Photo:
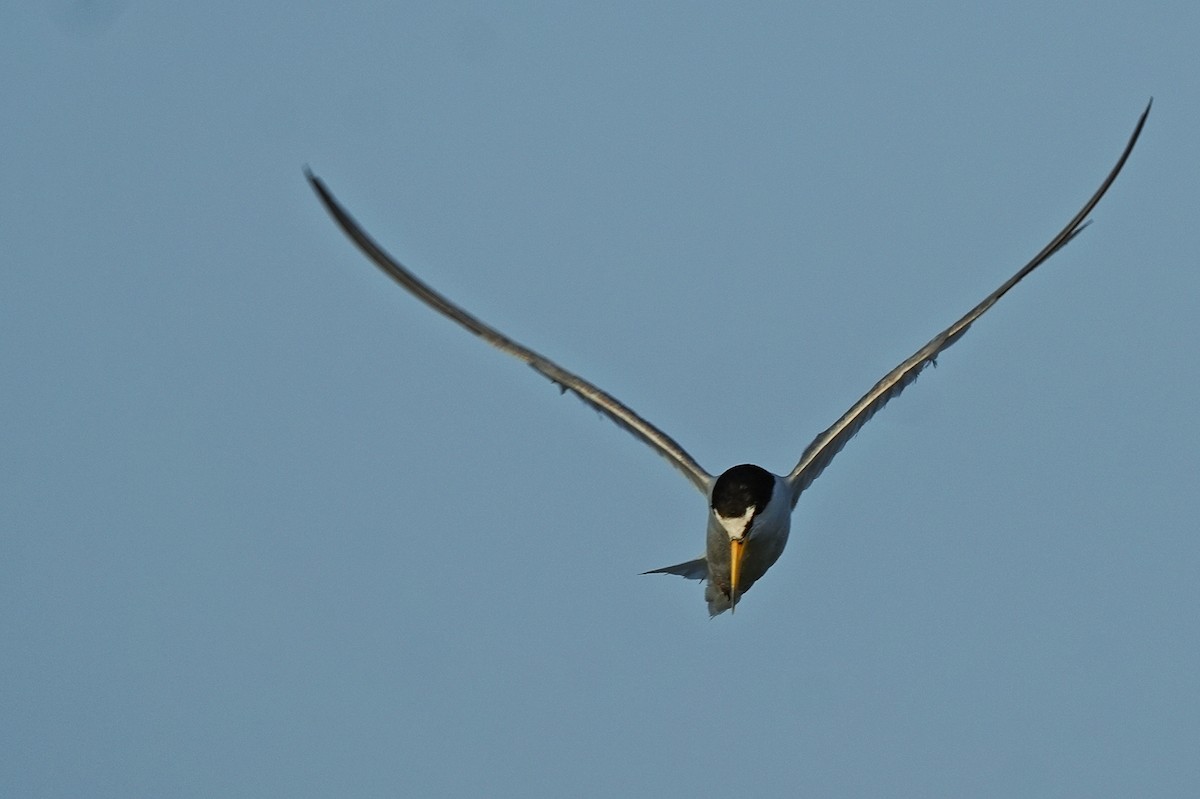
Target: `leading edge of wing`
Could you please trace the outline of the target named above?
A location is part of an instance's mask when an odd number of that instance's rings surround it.
[[[508,337],[465,311],[423,282],[391,256],[368,235],[339,203],[321,180],[305,167],[305,176],[327,211],[342,230],[374,264],[401,286],[426,304],[498,349],[526,363],[564,391],[571,391],[584,402],[651,447],[675,466],[701,492],[707,494],[712,478],[676,441],[615,398],[588,381]]]
[[[873,415],[914,381],[925,366],[958,340],[972,324],[1014,286],[1074,238],[1088,223],[1084,220],[1105,194],[1123,168],[1141,133],[1152,105],[1152,98],[1142,114],[1119,159],[1098,189],[1064,228],[1031,260],[1006,282],[961,318],[930,341],[879,381],[840,418],[811,442],[787,478],[794,506],[800,495],[821,473],[833,458]]]

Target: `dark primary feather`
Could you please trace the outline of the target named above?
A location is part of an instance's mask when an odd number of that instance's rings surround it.
[[[924,368],[963,336],[971,325],[1014,286],[1068,243],[1087,226],[1085,219],[1104,195],[1122,169],[1141,133],[1151,107],[1148,103],[1119,159],[1099,188],[1065,227],[1030,261],[994,292],[879,381],[853,406],[829,428],[815,438],[787,478],[794,506],[800,495],[821,473],[833,458],[873,415],[914,381]]]
[[[545,357],[511,339],[457,306],[419,279],[371,239],[335,199],[321,180],[306,169],[306,177],[326,209],[348,237],[385,273],[423,302],[497,348],[523,361],[547,378],[563,392],[571,391],[583,401],[647,444],[678,468],[701,492],[706,494],[712,477],[672,438],[613,397],[581,377],[560,367]]]

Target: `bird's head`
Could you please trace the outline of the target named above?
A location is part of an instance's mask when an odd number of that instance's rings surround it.
[[[728,535],[730,544],[730,596],[731,610],[735,610],[739,592],[742,560],[745,556],[746,548],[754,535],[756,522],[771,500],[776,481],[773,475],[760,467],[749,464],[743,464],[729,469],[718,477],[712,490],[710,506],[715,518]]]

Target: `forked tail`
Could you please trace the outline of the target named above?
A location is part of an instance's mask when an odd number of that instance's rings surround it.
[[[706,580],[708,576],[708,567],[706,558],[702,557],[697,559],[670,566],[648,571],[642,574],[651,574],[660,573],[677,575],[687,579]]]

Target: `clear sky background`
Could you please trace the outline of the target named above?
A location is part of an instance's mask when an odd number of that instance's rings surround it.
[[[642,796],[1193,796],[1200,781],[1200,431],[1198,427],[1200,282],[1200,8],[1195,3],[817,4],[783,3],[165,3],[61,0],[0,6],[0,794],[13,797]],[[420,305],[367,264],[325,215],[301,176],[308,163],[383,244],[436,287],[506,332],[595,381],[675,436],[711,472],[748,460],[786,472],[806,445],[879,377],[1011,275],[1069,219],[1110,169],[1150,96],[1156,104],[1138,148],[1086,232],[995,308],[847,447],[798,505],[789,551],[732,615],[708,620],[699,583],[640,573],[702,552],[705,504],[682,477],[610,422]]]

